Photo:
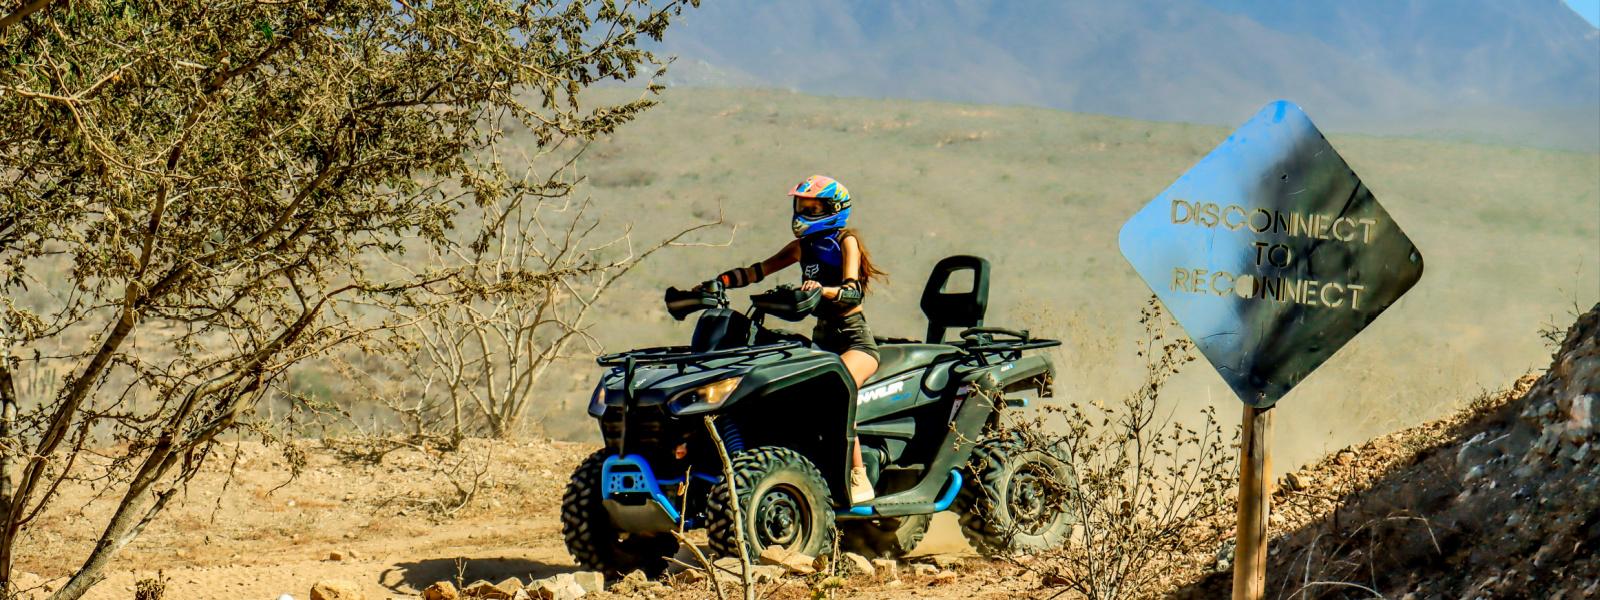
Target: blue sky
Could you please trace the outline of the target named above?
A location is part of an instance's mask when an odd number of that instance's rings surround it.
[[[1568,6],[1591,23],[1600,26],[1600,0],[1565,0]]]

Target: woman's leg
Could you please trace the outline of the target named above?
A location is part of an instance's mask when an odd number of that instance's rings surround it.
[[[875,496],[866,472],[859,439],[856,438],[852,448],[851,500],[853,504],[869,501]],[[841,355],[841,359],[854,380],[858,389],[878,368],[878,360],[869,353],[858,350],[848,350]]]
[[[841,359],[852,376],[858,389],[876,371],[878,364],[877,359],[865,352],[857,350],[849,350],[841,355]],[[852,467],[864,467],[864,462],[861,452],[859,440],[853,446]]]
[[[876,370],[878,366],[878,360],[868,353],[858,350],[848,350],[841,355],[842,360],[852,376],[858,389]]]

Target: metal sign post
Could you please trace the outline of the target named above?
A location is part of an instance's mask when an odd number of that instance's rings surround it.
[[[1120,250],[1245,405],[1235,561],[1234,600],[1259,600],[1264,586],[1273,405],[1418,282],[1423,269],[1422,257],[1414,245],[1297,105],[1282,100],[1266,107],[1128,221],[1119,232]]]

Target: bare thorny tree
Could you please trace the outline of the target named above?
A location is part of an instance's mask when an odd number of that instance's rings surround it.
[[[697,245],[679,241],[695,231],[721,224],[721,220],[691,226],[645,248],[635,248],[629,225],[618,235],[598,235],[606,219],[595,215],[593,201],[573,199],[571,164],[583,152],[581,147],[556,171],[532,185],[528,176],[494,183],[515,201],[488,205],[472,215],[482,223],[483,233],[477,241],[430,253],[424,265],[391,261],[391,267],[416,279],[430,272],[455,272],[455,279],[427,286],[401,303],[380,303],[383,310],[410,322],[416,335],[403,340],[418,350],[398,353],[405,358],[399,386],[372,386],[391,390],[373,395],[403,418],[413,436],[431,437],[447,432],[452,446],[480,430],[499,439],[518,434],[538,386],[553,365],[570,356],[576,345],[592,355],[601,345],[587,331],[595,319],[597,305],[614,284],[658,250],[672,246]]]
[[[1229,494],[1236,480],[1235,443],[1226,442],[1212,407],[1202,410],[1203,425],[1193,429],[1171,419],[1172,409],[1160,400],[1168,379],[1195,358],[1191,340],[1168,338],[1169,321],[1153,296],[1141,313],[1143,336],[1138,343],[1145,374],[1137,387],[1117,402],[1072,402],[1065,406],[1045,405],[1039,417],[1009,425],[1005,433],[1036,448],[1056,453],[1068,463],[1072,479],[1051,490],[1051,500],[1077,518],[1071,541],[1063,548],[1046,551],[1019,565],[1039,573],[1047,581],[1093,600],[1130,600],[1151,597],[1174,574],[1209,560],[1225,532],[1216,530],[1217,518],[1231,511],[1235,501]]]
[[[524,195],[507,192],[505,167],[491,159],[508,123],[526,129],[538,149],[611,131],[653,104],[649,99],[584,111],[577,93],[601,79],[630,79],[659,62],[636,47],[643,37],[658,38],[686,1],[494,0],[423,2],[400,0],[175,1],[171,2],[8,0],[0,9],[0,196],[0,286],[4,286],[0,386],[0,592],[10,595],[20,539],[65,485],[94,485],[114,503],[98,541],[54,600],[79,598],[216,452],[219,435],[265,429],[253,408],[266,394],[281,393],[283,375],[296,364],[351,348],[391,352],[422,313],[375,316],[362,305],[446,307],[474,296],[438,294],[439,286],[467,289],[467,269],[448,267],[389,277],[368,267],[410,250],[447,255],[459,246],[456,221],[466,213],[513,215]],[[22,396],[15,382],[53,371],[65,374],[33,395]],[[551,284],[562,279],[533,265],[519,266],[513,280]],[[89,449],[111,452],[93,479],[77,475]],[[498,230],[486,226],[471,243],[486,250],[497,243]]]

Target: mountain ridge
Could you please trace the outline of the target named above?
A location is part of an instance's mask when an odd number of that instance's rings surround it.
[[[1232,125],[1243,121],[1268,102],[1285,98],[1298,103],[1330,130],[1380,135],[1420,129],[1466,133],[1445,139],[1470,142],[1532,137],[1534,146],[1585,152],[1600,152],[1600,131],[1580,110],[1576,121],[1545,125],[1541,119],[1522,119],[1542,128],[1527,135],[1506,134],[1498,121],[1516,122],[1521,112],[1600,107],[1600,32],[1556,0],[1406,0],[1312,1],[1288,7],[1260,0],[1069,0],[1048,3],[1013,0],[820,0],[803,4],[750,0],[706,5],[683,16],[656,50],[702,61],[775,87],[812,94],[851,97],[888,97],[1006,105],[1027,105],[1156,121]],[[1574,126],[1597,135],[1573,137]],[[1434,124],[1419,128],[1418,118]]]

